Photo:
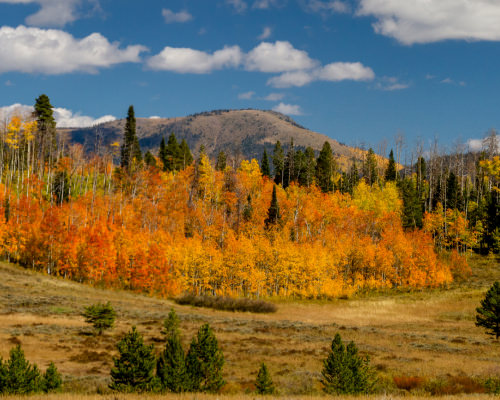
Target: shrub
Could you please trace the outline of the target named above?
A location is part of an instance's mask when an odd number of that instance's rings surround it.
[[[192,305],[198,307],[202,307],[228,311],[237,311],[259,313],[273,313],[277,311],[276,305],[262,300],[256,300],[245,298],[238,299],[229,297],[219,296],[209,296],[205,295],[201,296],[197,296],[192,294],[187,294],[175,299],[177,304],[184,305]]]
[[[113,308],[109,302],[105,304],[101,303],[95,304],[85,308],[84,312],[82,314],[85,318],[85,322],[92,324],[95,329],[100,336],[104,330],[112,328],[115,320],[116,314]]]
[[[155,385],[154,368],[155,370],[156,360],[153,351],[155,347],[145,345],[141,334],[137,331],[135,325],[129,333],[128,333],[118,342],[117,347],[119,353],[119,357],[113,359],[114,367],[111,371],[112,382],[110,386],[111,389],[123,392],[142,392],[152,390]]]
[[[398,389],[403,389],[409,391],[413,390],[423,386],[425,383],[425,379],[421,377],[415,376],[395,376],[393,379],[394,383]]]
[[[373,374],[369,365],[369,359],[358,356],[358,350],[355,344],[351,342],[345,347],[339,334],[337,333],[331,344],[331,350],[328,356],[324,361],[324,367],[321,373],[323,377],[321,381],[324,391],[329,394],[348,394],[367,393],[371,392],[375,382]]]
[[[430,392],[433,395],[454,395],[463,393],[467,394],[478,393],[484,393],[485,389],[483,385],[478,381],[470,377],[466,376],[450,376],[445,379],[439,378],[434,380],[430,382],[426,385],[426,390]]]
[[[43,377],[43,383],[42,387],[44,392],[48,393],[49,392],[58,390],[62,384],[62,378],[55,365],[51,362]]]

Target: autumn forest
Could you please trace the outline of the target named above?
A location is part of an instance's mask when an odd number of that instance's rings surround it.
[[[49,274],[101,287],[123,288],[169,298],[185,293],[249,297],[336,298],[367,290],[397,288],[429,288],[446,286],[469,275],[467,257],[473,252],[484,254],[500,251],[500,159],[498,155],[498,138],[494,132],[486,138],[483,153],[418,154],[413,165],[402,165],[392,151],[387,159],[368,149],[345,170],[340,169],[327,142],[320,152],[279,143],[259,160],[243,160],[237,165],[228,161],[230,156],[221,152],[216,160],[210,160],[203,148],[191,150],[185,141],[178,142],[174,134],[162,141],[158,154],[142,154],[136,134],[134,110],[130,107],[122,143],[91,153],[57,133],[49,98],[44,95],[37,98],[33,115],[9,115],[0,129],[0,252],[6,260]]]

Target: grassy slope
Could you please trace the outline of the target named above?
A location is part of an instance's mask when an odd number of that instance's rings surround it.
[[[43,369],[53,360],[66,378],[67,389],[93,393],[99,387],[106,388],[116,341],[133,325],[137,325],[148,343],[154,343],[159,350],[162,345],[161,325],[172,306],[179,313],[185,346],[202,322],[208,322],[214,327],[226,358],[225,376],[228,383],[224,389],[228,392],[239,392],[250,389],[261,361],[266,361],[282,394],[314,393],[320,391],[317,382],[324,358],[335,333],[340,331],[344,340],[355,340],[362,353],[368,354],[381,375],[391,382],[392,376],[415,375],[431,378],[445,375],[500,376],[500,344],[474,325],[475,308],[492,282],[500,279],[500,266],[497,259],[475,259],[472,281],[445,291],[380,294],[330,302],[280,302],[277,314],[262,315],[216,311],[176,305],[172,302],[120,291],[101,290],[41,275],[6,264],[0,264],[0,356],[7,357],[9,349],[17,343],[21,343],[28,359],[35,362]],[[112,331],[100,337],[89,336],[90,329],[79,315],[83,307],[98,301],[110,301],[118,312],[118,324]]]

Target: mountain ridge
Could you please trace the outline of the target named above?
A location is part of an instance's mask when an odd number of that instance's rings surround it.
[[[271,152],[278,139],[286,149],[292,140],[298,149],[310,146],[317,152],[321,149],[325,142],[329,142],[341,166],[345,166],[353,159],[361,159],[363,151],[345,145],[323,134],[309,130],[296,122],[291,118],[276,111],[249,109],[239,110],[216,110],[197,113],[183,117],[163,118],[136,118],[137,134],[142,150],[157,154],[162,137],[167,140],[172,131],[180,142],[184,138],[195,155],[203,144],[208,155],[214,159],[220,150],[236,159],[249,158],[261,159],[264,149]],[[98,147],[107,147],[116,142],[121,143],[125,123],[125,119],[107,122],[88,128],[61,128],[60,132],[68,134],[70,142],[83,144],[87,151],[93,151]]]

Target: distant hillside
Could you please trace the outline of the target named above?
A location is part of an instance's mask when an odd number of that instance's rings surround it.
[[[261,158],[265,147],[270,153],[278,139],[286,148],[292,139],[298,148],[305,148],[309,145],[318,152],[326,141],[330,142],[333,151],[342,165],[346,165],[349,160],[353,158],[359,159],[362,153],[358,150],[344,145],[322,134],[307,130],[285,115],[272,111],[250,110],[220,110],[196,114],[185,117],[162,119],[153,119],[137,118],[137,132],[143,152],[149,150],[156,154],[162,137],[167,138],[173,131],[179,140],[185,139],[195,155],[202,144],[210,157],[216,157],[221,150],[238,159],[247,158]],[[95,148],[96,138],[100,138],[101,145],[107,146],[114,142],[121,142],[124,128],[125,120],[116,120],[91,128],[61,129],[61,132],[67,132],[72,142],[84,144],[87,151],[91,151]]]

